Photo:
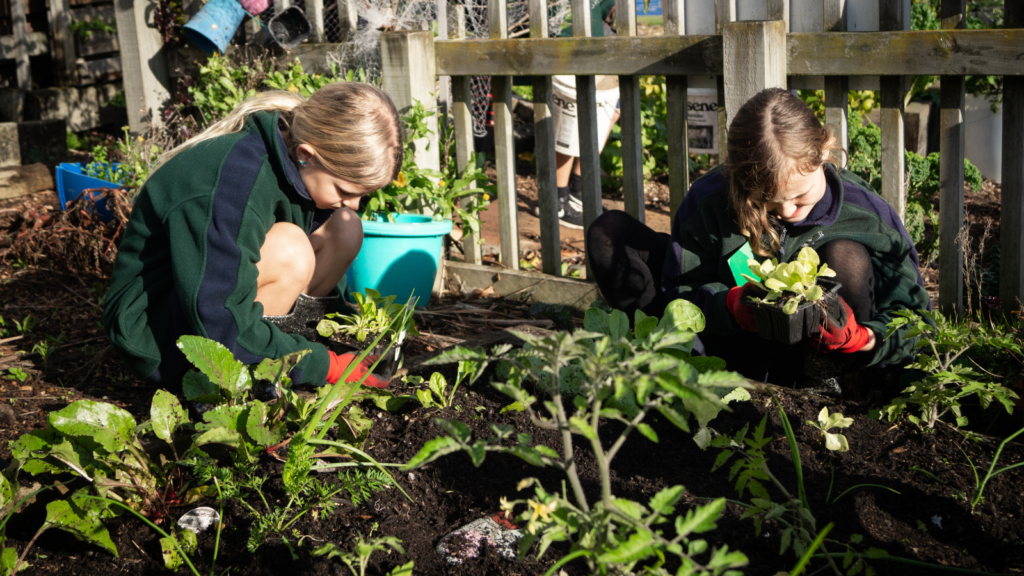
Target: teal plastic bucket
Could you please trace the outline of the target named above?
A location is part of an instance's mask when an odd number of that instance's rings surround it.
[[[212,54],[215,50],[224,53],[246,13],[237,0],[210,0],[204,7],[183,26],[184,32],[187,38],[207,53]]]
[[[453,229],[451,220],[435,221],[429,216],[414,214],[393,214],[395,222],[379,218],[373,221],[363,221],[364,240],[360,251],[347,273],[347,285],[349,292],[364,292],[367,287],[380,292],[382,296],[396,295],[396,302],[404,303],[413,295],[417,296],[419,305],[426,305],[433,287],[434,280],[441,263],[443,237]]]

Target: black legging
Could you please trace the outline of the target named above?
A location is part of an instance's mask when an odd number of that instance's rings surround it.
[[[661,271],[671,239],[668,234],[656,232],[622,211],[608,211],[596,219],[587,232],[586,251],[596,282],[609,305],[625,312],[632,322],[636,310],[641,308],[646,314],[660,317],[669,301],[661,292]],[[731,369],[753,379],[768,381],[769,372],[774,384],[793,385],[805,375],[811,349],[801,344],[789,345],[763,339],[750,332],[724,336],[703,332],[696,350],[702,353],[723,358]],[[817,249],[820,259],[836,272],[836,280],[842,284],[838,294],[850,305],[858,322],[867,321],[874,317],[876,279],[869,254],[863,245],[852,240],[838,239],[827,243]],[[856,355],[843,355],[842,364],[856,364],[860,357]]]

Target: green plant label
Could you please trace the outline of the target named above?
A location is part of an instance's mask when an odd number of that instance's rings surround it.
[[[741,286],[749,281],[742,274],[749,272],[748,260],[755,259],[748,241],[736,252],[730,257],[728,261],[730,269],[734,277],[737,286]]]

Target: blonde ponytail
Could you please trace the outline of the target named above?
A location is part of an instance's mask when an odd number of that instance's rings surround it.
[[[166,152],[160,156],[156,168],[160,167],[179,153],[195,146],[203,142],[216,137],[241,131],[248,116],[254,113],[264,111],[273,111],[290,112],[305,101],[300,95],[285,91],[275,90],[260,93],[244,101],[224,118],[207,127],[204,131],[177,147]]]

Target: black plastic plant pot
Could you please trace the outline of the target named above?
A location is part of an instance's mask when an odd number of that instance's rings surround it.
[[[841,286],[839,282],[819,278],[817,282],[825,292],[823,298],[814,302],[806,302],[800,305],[792,315],[784,313],[781,305],[761,302],[749,297],[747,301],[754,309],[754,318],[758,334],[765,339],[778,341],[787,344],[794,344],[819,333],[823,308],[827,310],[832,306],[839,306],[838,291]]]
[[[264,43],[275,45],[285,50],[291,50],[306,39],[311,34],[312,26],[302,10],[295,6],[291,6],[273,17],[267,24],[267,28],[264,32]]]
[[[388,349],[391,339],[385,335],[376,346],[371,349],[367,356],[367,363],[372,364],[379,356],[380,360],[371,374],[383,382],[388,382],[399,368],[401,357],[401,350],[406,334],[404,330],[398,337],[393,346]],[[347,353],[359,354],[376,339],[376,335],[368,335],[365,341],[361,343],[350,337],[339,334],[330,340],[330,349],[338,354]]]

